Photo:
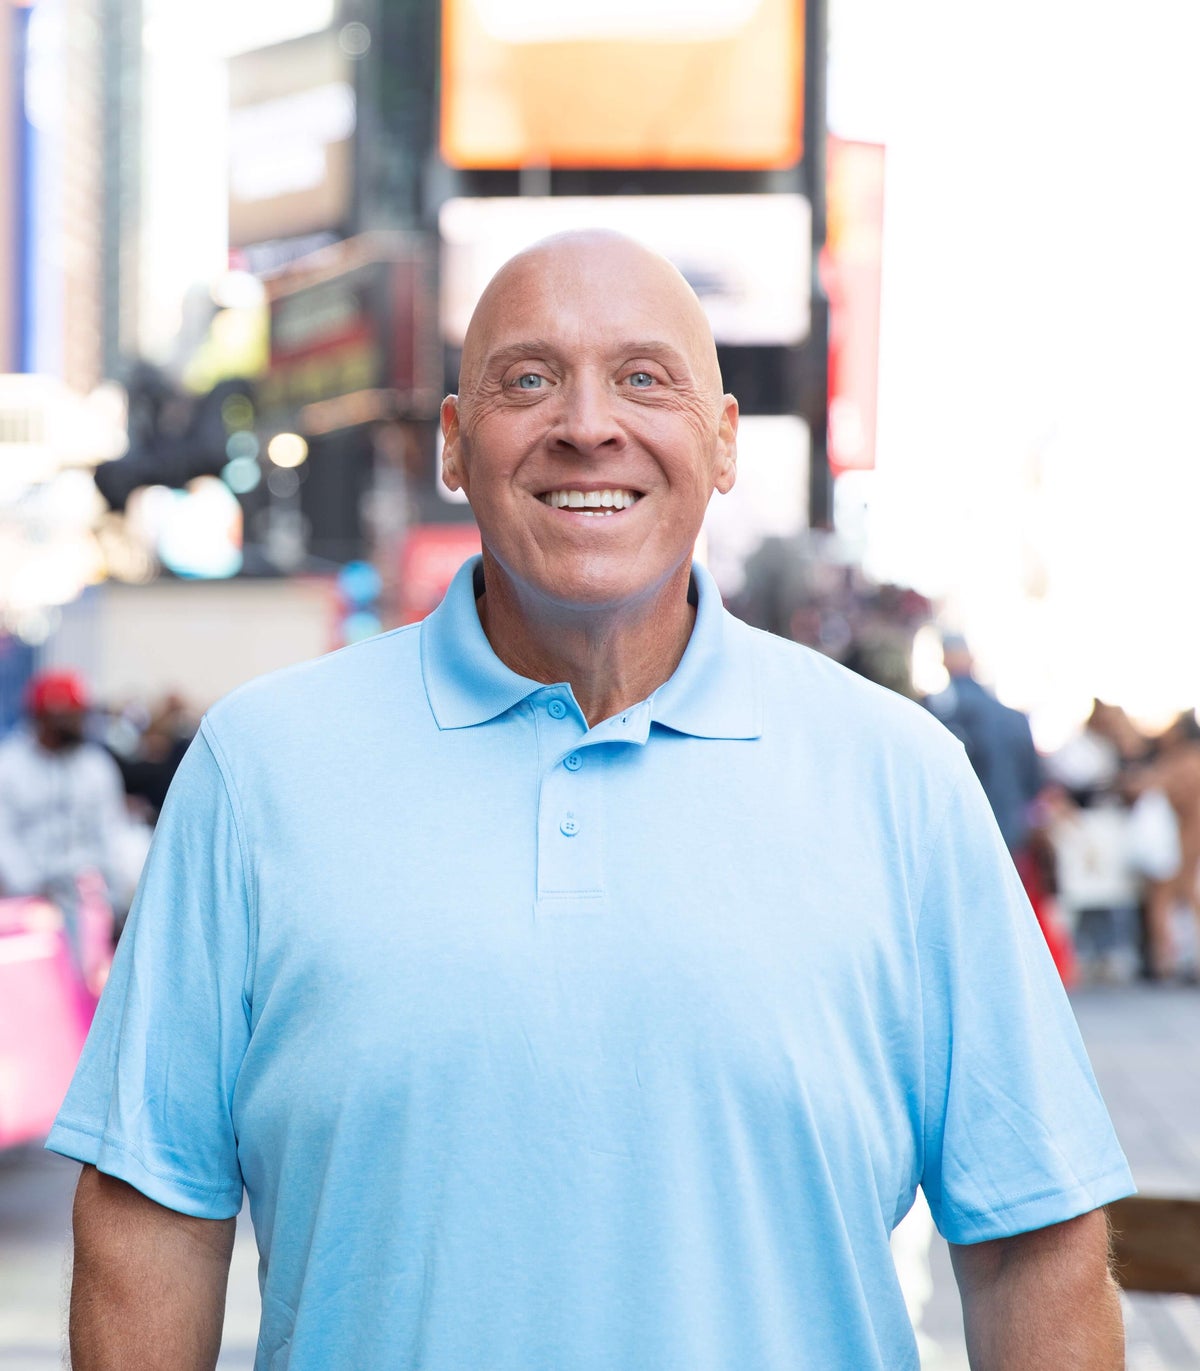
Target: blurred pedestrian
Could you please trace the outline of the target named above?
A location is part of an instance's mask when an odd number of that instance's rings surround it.
[[[121,772],[126,795],[144,821],[152,826],[156,823],[172,781],[195,732],[195,726],[183,697],[173,692],[168,694],[153,708],[130,753],[126,755],[114,754]]]
[[[84,679],[72,671],[47,671],[32,678],[26,694],[26,724],[0,742],[0,894],[10,896],[45,896],[62,908],[73,940],[79,878],[93,874],[102,879],[109,903],[117,907],[127,898],[129,883],[123,790],[119,770],[105,749],[86,740],[85,722],[90,703]]]
[[[924,704],[959,738],[979,779],[1010,852],[1020,853],[1030,838],[1034,803],[1043,785],[1042,769],[1027,715],[1004,704],[976,678],[973,655],[962,635],[948,634],[943,637],[943,659],[950,681],[943,691],[925,698]]]
[[[262,1259],[258,1371],[533,1371],[795,1371],[913,1371],[919,1360],[887,1238],[921,1186],[954,1255],[977,1370],[1051,1365],[1113,1371],[1122,1364],[1119,1302],[1108,1271],[1104,1205],[1132,1187],[1067,1006],[986,802],[960,750],[921,710],[807,649],[753,630],[730,616],[692,552],[711,495],[734,485],[737,402],[723,392],[711,330],[695,295],[673,266],[625,238],[597,231],[548,239],[507,263],[484,293],[465,338],[459,392],[442,403],[444,481],[470,498],[483,543],[429,619],[248,686],[210,711],[175,780],[93,1034],[49,1145],[86,1162],[76,1197],[72,1350],[75,1369],[212,1371],[235,1218],[247,1187]]]
[[[1134,817],[1142,810],[1143,848],[1153,842],[1161,854],[1155,867],[1143,862],[1147,877],[1145,911],[1150,975],[1155,979],[1166,979],[1181,974],[1191,981],[1200,977],[1200,732],[1193,712],[1182,715],[1158,738],[1153,761],[1132,771],[1125,780],[1126,791],[1134,797]],[[1183,957],[1176,915],[1187,921],[1190,956]]]
[[[1138,927],[1145,873],[1138,868],[1134,825],[1121,781],[1131,767],[1144,760],[1149,746],[1121,708],[1096,699],[1083,726],[1045,761],[1048,786],[1043,795],[1049,834],[1055,853],[1059,905],[1070,922],[1083,973],[1092,980],[1125,981],[1132,977],[1138,964]]]

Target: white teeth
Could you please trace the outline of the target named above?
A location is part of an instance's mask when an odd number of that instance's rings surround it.
[[[547,492],[540,498],[551,507],[562,509],[567,508],[588,512],[595,511],[614,512],[630,508],[640,497],[630,490],[614,488],[597,491],[583,491],[575,489],[566,489]]]

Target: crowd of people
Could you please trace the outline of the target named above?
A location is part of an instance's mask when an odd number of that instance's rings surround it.
[[[923,702],[963,741],[1065,981],[1126,981],[1139,975],[1152,981],[1198,980],[1197,866],[1200,861],[1200,729],[1194,712],[1183,713],[1159,735],[1140,728],[1121,707],[1097,699],[1078,734],[1046,757],[1038,754],[1027,715],[1000,702],[975,676],[973,659],[964,638],[947,634],[943,653],[949,684]]]
[[[1197,905],[1197,864],[1200,857],[1200,731],[1194,710],[1180,714],[1169,727],[1156,735],[1137,726],[1120,706],[1097,700],[1079,734],[1045,760],[1045,785],[1039,800],[1040,823],[1052,844],[1056,862],[1058,903],[1073,930],[1081,961],[1096,977],[1121,979],[1139,971],[1148,979],[1197,981],[1200,917]]]

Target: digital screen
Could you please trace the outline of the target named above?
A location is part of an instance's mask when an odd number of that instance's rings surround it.
[[[493,274],[510,257],[544,236],[572,229],[602,227],[626,233],[669,258],[691,284],[707,314],[717,342],[724,345],[796,345],[807,336],[810,324],[811,208],[804,196],[783,194],[709,196],[567,197],[480,198],[448,200],[441,210],[441,323],[443,340],[459,347],[477,300]]]
[[[443,0],[442,155],[449,165],[465,168],[572,167],[677,168],[780,168],[796,164],[802,152],[804,65],[804,5],[793,0],[535,0],[514,6],[509,0]]]

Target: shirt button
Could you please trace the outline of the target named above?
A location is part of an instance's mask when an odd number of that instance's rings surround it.
[[[567,708],[564,702],[560,699],[555,698],[550,701],[547,708],[550,716],[555,719],[562,719],[567,714]]]
[[[575,836],[579,830],[579,825],[577,820],[573,816],[567,815],[560,823],[560,831],[564,836],[571,837]]]
[[[583,758],[577,753],[568,754],[564,759],[564,766],[572,772],[577,771],[583,766]]]

